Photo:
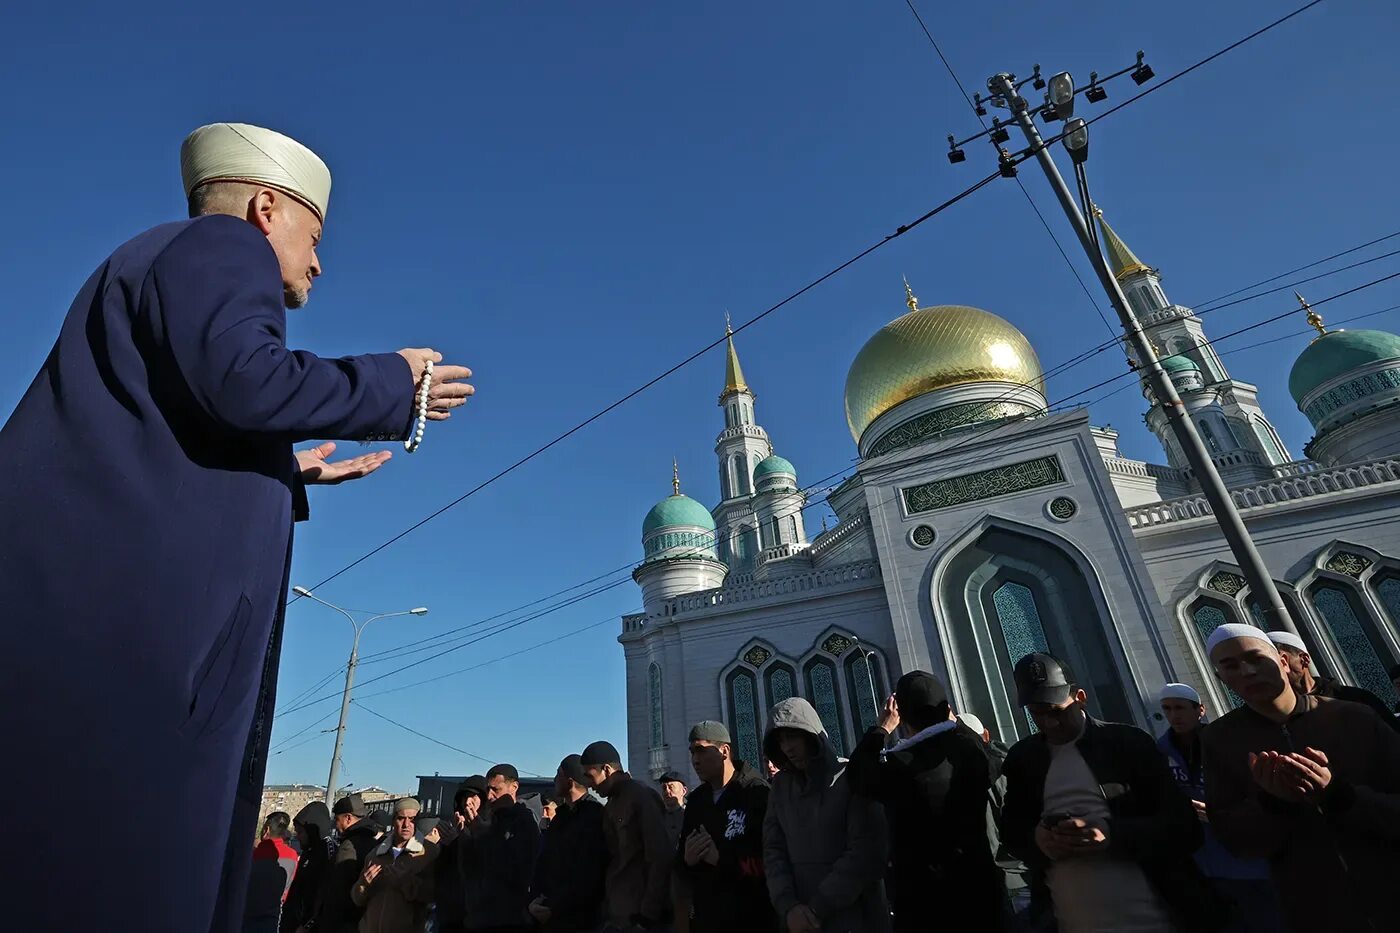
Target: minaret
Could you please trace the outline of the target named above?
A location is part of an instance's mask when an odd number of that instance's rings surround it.
[[[1271,478],[1273,467],[1293,460],[1277,431],[1260,407],[1256,386],[1231,378],[1192,309],[1171,303],[1162,289],[1160,272],[1141,261],[1106,221],[1101,209],[1093,208],[1102,234],[1102,244],[1109,265],[1177,389],[1202,438],[1228,485],[1241,484]],[[1144,392],[1152,406],[1143,419],[1161,442],[1171,465],[1183,469],[1189,467],[1163,411],[1144,385]]]
[[[724,428],[717,438],[715,449],[719,464],[721,502],[713,512],[719,535],[719,556],[735,571],[752,570],[761,548],[757,520],[753,513],[754,469],[774,451],[765,430],[755,421],[755,397],[745,380],[733,339],[733,332],[726,313],[726,351],[725,384],[717,402],[724,412]]]
[[[720,587],[728,570],[718,559],[715,546],[715,525],[709,512],[701,503],[682,494],[677,462],[673,459],[672,495],[656,504],[645,517],[642,528],[643,562],[633,571],[633,578],[641,586],[645,611],[656,616],[665,600],[675,596]]]

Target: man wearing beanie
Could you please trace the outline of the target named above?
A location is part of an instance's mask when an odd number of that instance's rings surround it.
[[[622,767],[616,747],[605,741],[597,741],[585,748],[580,759],[587,785],[607,799],[605,829],[609,858],[606,881],[605,929],[623,931],[656,929],[664,926],[670,915],[670,883],[674,845],[666,831],[663,804],[657,792],[633,779]]]
[[[1400,737],[1364,705],[1297,692],[1289,681],[1287,664],[1266,632],[1245,624],[1225,624],[1214,630],[1207,641],[1207,654],[1217,676],[1246,703],[1210,724],[1202,734],[1207,811],[1215,836],[1237,857],[1267,859],[1289,929],[1298,933],[1346,933],[1394,929],[1396,907],[1390,887],[1400,875]]]
[[[980,738],[969,730],[957,728],[943,685],[935,675],[921,671],[905,672],[887,702],[882,720],[868,731],[852,753],[846,773],[856,793],[884,803],[892,825],[891,890],[895,929],[901,933],[934,929],[952,902],[962,905],[959,916],[984,931],[1000,930],[1003,922],[1004,883],[989,842],[986,819],[992,770]],[[890,738],[903,736],[887,750]]]
[[[728,729],[722,722],[704,721],[693,726],[689,734],[689,748],[693,768],[701,783],[691,795],[686,811],[675,865],[688,883],[692,906],[691,933],[768,933],[776,928],[777,918],[771,906],[763,864],[762,829],[769,793],[768,784],[749,764],[736,758]]]
[[[572,754],[562,760],[557,770],[554,783],[557,811],[543,839],[532,882],[528,912],[544,933],[593,933],[603,921],[606,876],[608,865],[608,846],[604,831],[605,806],[589,796],[587,781],[580,755]]]
[[[355,933],[362,913],[361,907],[352,900],[351,892],[370,855],[378,844],[380,831],[369,815],[367,807],[359,794],[349,794],[337,800],[332,808],[336,836],[335,849],[322,886],[320,904],[314,929],[319,933]]]
[[[1382,720],[1395,731],[1400,732],[1400,719],[1391,714],[1389,707],[1379,696],[1363,687],[1348,685],[1333,677],[1315,675],[1312,669],[1312,658],[1306,644],[1299,636],[1287,631],[1272,631],[1267,633],[1287,666],[1290,683],[1295,692],[1349,701],[1365,705],[1375,710]]]
[[[421,806],[415,798],[405,798],[397,802],[391,820],[391,827],[369,858],[351,893],[352,901],[364,911],[358,926],[358,933],[419,933],[425,925],[432,896],[430,863],[425,846],[416,836],[416,825]]]

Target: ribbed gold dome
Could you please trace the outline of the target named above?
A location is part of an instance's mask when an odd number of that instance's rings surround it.
[[[977,382],[1003,382],[1025,385],[1044,393],[1043,372],[1036,353],[1022,333],[999,316],[974,307],[953,305],[917,308],[911,292],[909,303],[914,309],[881,328],[858,353],[849,370],[845,391],[845,406],[849,425],[856,442],[873,421],[904,401],[935,390]]]

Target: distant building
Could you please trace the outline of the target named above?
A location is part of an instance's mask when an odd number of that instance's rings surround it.
[[[279,784],[265,786],[262,793],[259,820],[254,832],[261,832],[263,822],[268,815],[274,812],[284,812],[293,817],[310,802],[325,799],[325,786],[312,784]],[[370,809],[391,809],[393,804],[407,795],[373,785],[358,789],[348,788],[342,793],[358,793]]]

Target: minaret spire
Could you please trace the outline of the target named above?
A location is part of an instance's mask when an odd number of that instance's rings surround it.
[[[918,306],[918,299],[914,294],[906,276],[903,278],[906,295],[906,304],[911,312],[920,310]]]
[[[1109,264],[1119,281],[1130,275],[1142,272],[1154,272],[1151,268],[1141,261],[1107,223],[1100,208],[1094,204],[1093,211],[1103,234],[1103,242]]]
[[[681,495],[678,465],[677,459],[673,457],[673,496],[679,496]]]
[[[1295,291],[1295,296],[1303,309],[1306,311],[1306,317],[1307,323],[1318,331],[1319,337],[1313,340],[1319,339],[1321,336],[1325,336],[1330,332],[1325,328],[1322,316],[1315,310],[1299,292]]]
[[[726,311],[726,339],[727,343],[726,374],[725,386],[722,394],[726,394],[736,391],[749,391],[744,378],[732,337],[733,332],[728,311]]]

